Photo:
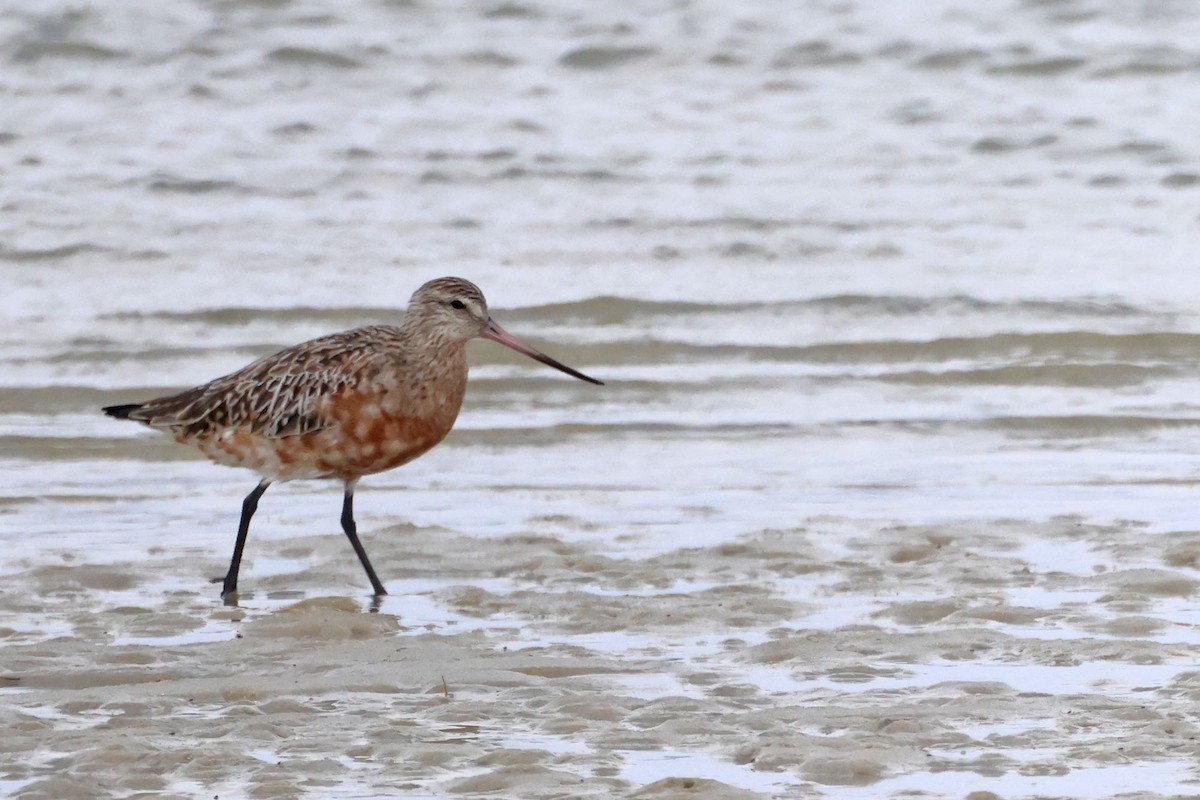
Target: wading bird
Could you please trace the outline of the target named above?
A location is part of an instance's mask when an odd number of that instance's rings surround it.
[[[273,482],[301,479],[338,479],[344,484],[341,524],[377,595],[387,594],[359,540],[353,515],[353,493],[359,478],[406,464],[433,448],[450,432],[460,410],[467,380],[466,342],[477,337],[491,339],[585,382],[603,384],[522,343],[491,320],[482,291],[469,281],[450,277],[424,283],[412,296],[400,326],[369,326],[321,337],[265,357],[233,373],[179,393],[141,403],[104,407],[108,416],[136,421],[173,435],[177,442],[195,447],[218,464],[252,469],[262,478],[244,501],[231,563],[223,581],[222,597],[236,596],[240,563],[257,501]]]

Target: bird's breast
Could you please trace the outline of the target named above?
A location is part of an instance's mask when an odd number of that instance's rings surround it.
[[[333,476],[350,477],[388,470],[413,460],[441,442],[452,428],[462,404],[464,389],[442,382],[423,382],[413,388],[400,385],[375,384],[362,390],[347,391],[331,399],[326,412],[334,424],[321,433],[321,468]]]

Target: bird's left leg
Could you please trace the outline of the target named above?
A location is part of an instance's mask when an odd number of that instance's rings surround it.
[[[355,521],[353,515],[353,495],[357,480],[349,480],[345,482],[344,499],[341,518],[341,524],[344,531],[368,576],[376,596],[386,595],[387,591],[377,576],[370,562],[366,552],[358,537]]]

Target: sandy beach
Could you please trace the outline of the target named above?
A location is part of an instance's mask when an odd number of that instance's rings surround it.
[[[94,797],[100,785],[108,796],[333,797],[872,797],[917,790],[933,796],[998,797],[1188,796],[1200,745],[1191,711],[1200,683],[1195,664],[1195,559],[1200,533],[1148,539],[1122,527],[1062,520],[926,527],[883,526],[850,534],[834,520],[712,547],[682,548],[650,558],[618,559],[551,535],[480,538],[405,525],[373,537],[380,564],[403,565],[380,607],[343,592],[361,579],[337,536],[303,536],[270,542],[271,560],[305,560],[308,569],[261,578],[245,608],[223,608],[203,583],[197,559],[165,556],[118,570],[66,554],[8,577],[4,614],[48,619],[46,631],[5,631],[5,751],[17,797]],[[156,591],[163,574],[196,580],[197,590]],[[1061,569],[1064,554],[1095,553],[1081,574]],[[1113,563],[1120,560],[1159,566],[1123,570]]]
[[[0,276],[0,798],[44,798],[478,798],[1157,800],[1200,796],[1200,401],[1200,272],[1196,266],[1200,10],[1185,2],[1015,2],[586,3],[260,1],[143,5],[42,2],[0,14]],[[199,384],[292,343],[358,325],[397,322],[413,289],[442,274],[475,280],[504,328],[607,384],[589,387],[486,342],[473,343],[467,404],[447,441],[409,466],[362,481],[355,499],[360,534],[390,594],[376,601],[338,525],[340,486],[309,481],[271,487],[255,516],[235,607],[217,597],[252,474],[212,466],[166,438],[98,412]]]

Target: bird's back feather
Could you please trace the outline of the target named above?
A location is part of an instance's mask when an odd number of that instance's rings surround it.
[[[323,410],[323,401],[370,375],[386,353],[387,345],[397,340],[400,329],[389,326],[372,326],[324,336],[265,357],[233,373],[179,393],[128,406],[113,406],[103,410],[111,416],[138,421],[189,438],[229,429],[239,429],[267,437],[295,436],[320,430],[332,423]]]

